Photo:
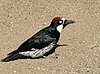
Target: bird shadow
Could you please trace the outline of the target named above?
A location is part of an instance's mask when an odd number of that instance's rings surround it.
[[[47,56],[54,53],[56,48],[63,46],[69,46],[65,44],[56,44],[54,48],[51,49],[53,50],[51,50],[45,54],[43,54],[45,55],[43,56],[41,57],[36,58],[28,57],[21,55],[22,56],[18,58],[13,60],[12,61],[20,59],[35,59],[44,58],[46,57],[43,57],[46,56]],[[2,60],[1,59],[1,61],[2,61]]]
[[[56,48],[63,46],[69,46],[66,44],[56,44],[54,48],[45,54],[43,55],[46,56],[47,56],[54,53]]]

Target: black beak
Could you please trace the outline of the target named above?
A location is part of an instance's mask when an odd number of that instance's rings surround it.
[[[63,25],[63,29],[64,28],[69,24],[75,23],[75,21],[71,20],[65,20]]]

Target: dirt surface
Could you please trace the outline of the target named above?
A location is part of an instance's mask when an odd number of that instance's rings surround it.
[[[0,62],[0,74],[100,74],[100,0],[0,0],[0,59],[6,57],[7,53],[8,53],[18,48],[18,46],[42,28],[49,25],[53,17],[54,18],[56,16],[62,16],[68,19],[71,19],[76,21],[76,23],[72,25],[68,25],[63,31],[61,34],[61,37],[59,41],[59,44],[66,44],[67,46],[60,47],[56,49],[55,53],[52,54],[48,56],[44,59],[20,59],[15,61],[9,62]]]

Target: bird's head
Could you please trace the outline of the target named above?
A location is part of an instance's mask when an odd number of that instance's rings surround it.
[[[57,31],[60,32],[69,24],[75,23],[76,22],[72,20],[68,20],[62,17],[55,17],[54,19],[53,17],[52,23],[51,21],[50,27],[56,28]]]

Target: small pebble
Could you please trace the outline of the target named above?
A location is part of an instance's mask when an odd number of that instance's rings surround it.
[[[16,71],[12,71],[15,73],[16,73]]]
[[[40,70],[40,67],[39,67],[36,69]]]
[[[41,69],[44,71],[46,69]]]
[[[91,69],[87,68],[87,72],[91,71],[89,70]]]
[[[97,67],[100,68],[100,65]]]
[[[27,61],[30,61],[30,59],[27,59]]]

